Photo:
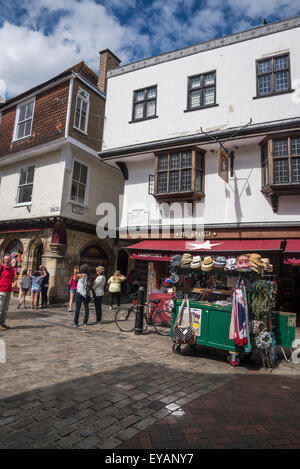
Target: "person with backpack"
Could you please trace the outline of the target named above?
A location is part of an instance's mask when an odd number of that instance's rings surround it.
[[[94,295],[94,299],[96,314],[96,320],[97,324],[101,324],[102,316],[102,301],[104,294],[104,288],[106,281],[104,274],[104,266],[100,266],[96,268],[96,270],[97,276],[94,282],[93,289]]]
[[[26,307],[25,303],[26,301],[26,296],[28,292],[31,287],[31,277],[29,274],[27,269],[24,269],[18,283],[19,283],[19,287],[21,295],[20,301],[17,307],[17,309],[18,309],[23,305],[24,310]]]
[[[11,328],[6,324],[7,315],[14,279],[14,269],[11,265],[11,256],[8,254],[6,254],[3,259],[3,263],[0,268],[0,330],[4,331]]]
[[[74,268],[74,280],[77,281],[77,289],[75,298],[76,306],[74,318],[74,326],[79,328],[79,318],[81,306],[82,302],[83,302],[85,310],[84,320],[83,322],[83,326],[87,326],[88,321],[89,317],[89,306],[90,292],[91,288],[89,284],[88,265],[82,265],[79,270],[79,273],[76,273]]]

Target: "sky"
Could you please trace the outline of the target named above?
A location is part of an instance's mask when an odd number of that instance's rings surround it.
[[[82,60],[95,71],[99,71],[99,51],[108,48],[120,58],[123,64],[191,45],[228,34],[262,25],[264,18],[271,22],[300,14],[300,0],[157,0],[151,1],[137,0],[0,0],[0,96],[7,98],[18,94],[58,74]]]

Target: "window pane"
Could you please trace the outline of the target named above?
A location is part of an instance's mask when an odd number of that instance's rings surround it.
[[[167,192],[167,172],[160,172],[162,173],[158,173],[157,180],[157,193],[160,193]]]
[[[183,152],[182,155],[182,167],[187,167],[192,166],[192,152]]]
[[[152,89],[148,89],[147,92],[147,99],[155,98],[156,96],[156,88],[150,88]]]
[[[143,114],[144,104],[142,103],[140,104],[136,104],[134,108],[134,119],[138,119],[143,118]]]
[[[144,90],[140,90],[142,91],[136,91],[135,94],[135,99],[136,103],[138,101],[143,101],[144,99]]]
[[[84,203],[85,190],[85,186],[81,184],[78,184],[78,197],[77,201],[81,203]]]
[[[288,183],[289,181],[289,166],[288,159],[275,159],[274,162],[274,183],[277,184],[284,183]]]
[[[175,153],[170,155],[170,169],[180,168],[180,155],[179,153]]]
[[[265,163],[268,159],[268,146],[266,143],[264,146],[263,144],[262,151],[262,162]]]
[[[179,171],[170,171],[169,176],[169,192],[178,192],[179,190]]]
[[[71,194],[71,200],[77,201],[78,184],[79,183],[77,183],[73,181],[72,183]]]
[[[18,203],[22,203],[31,202],[33,185],[27,185],[19,188],[19,192]]]
[[[201,103],[201,94],[200,90],[198,91],[193,91],[189,93],[189,106],[190,110],[192,108],[200,107]]]
[[[268,164],[264,164],[263,167],[264,174],[263,172],[264,178],[264,183],[263,181],[264,186],[268,185],[269,183],[269,173]]]
[[[196,171],[195,189],[196,190],[202,192],[202,172],[200,171]]]
[[[203,158],[202,154],[196,153],[196,167],[199,169],[203,169]]]
[[[283,139],[281,140],[274,140],[273,143],[273,156],[287,156],[288,154],[288,139]]]
[[[213,87],[209,88],[205,88],[203,91],[203,105],[207,105],[214,104],[215,100],[215,88]]]
[[[272,64],[271,60],[265,60],[267,61],[262,61],[258,63],[258,72],[259,74],[271,72],[272,70]]]
[[[189,80],[189,87],[190,89],[197,88],[201,86],[201,75],[193,77],[192,76]]]
[[[288,68],[288,56],[282,56],[284,57],[279,57],[274,59],[274,70],[282,70]]]
[[[158,170],[161,170],[168,169],[168,156],[166,155],[161,155],[160,157],[159,155],[158,162]]]
[[[27,173],[27,181],[25,182],[29,183],[33,183],[34,175],[34,171],[35,169],[33,165],[32,167],[28,168]]]
[[[80,165],[81,167],[80,182],[84,184],[86,184],[87,180],[87,167],[83,165]]]
[[[80,117],[80,113],[78,109],[76,110],[75,119],[75,127],[79,128]]]
[[[182,170],[181,175],[181,190],[184,191],[190,191],[191,189],[191,182],[192,170],[190,169],[185,169],[187,170]]]
[[[295,183],[300,183],[300,158],[292,158],[291,163],[292,161],[292,182]]]
[[[29,136],[31,132],[31,121],[32,123],[31,119],[26,121],[25,122],[25,131],[24,136]]]
[[[84,132],[85,130],[85,124],[86,120],[85,115],[82,114],[81,116],[80,125],[80,130]]]
[[[203,85],[206,86],[211,85],[215,83],[215,73],[211,73],[209,74],[205,74],[203,80]]]
[[[73,176],[73,180],[78,181],[80,180],[80,165],[76,160],[74,163]]]
[[[272,84],[271,75],[264,75],[266,76],[262,76],[258,77],[258,94],[261,95],[270,94],[272,91]]]
[[[20,124],[18,124],[17,138],[21,138],[24,137],[25,129],[25,122],[24,122]]]
[[[33,102],[26,105],[26,119],[30,118],[32,117],[33,107]]]
[[[20,105],[19,115],[18,122],[23,121],[25,119],[26,111],[26,105],[22,105],[21,107]]]
[[[146,116],[149,117],[154,116],[155,114],[155,101],[151,101],[146,103]]]
[[[300,138],[293,138],[295,139],[291,139],[291,154],[294,155],[300,155]]]
[[[26,174],[27,174],[26,170],[22,169],[21,170],[20,174],[20,178],[19,185],[27,184],[26,183]]]
[[[279,91],[288,90],[289,88],[289,72],[287,71],[283,71],[285,72],[279,72],[275,74],[275,91]]]
[[[82,102],[82,101],[77,95],[76,106],[76,111],[80,113]]]

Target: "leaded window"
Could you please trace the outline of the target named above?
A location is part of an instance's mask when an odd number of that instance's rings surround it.
[[[287,53],[286,55],[271,57],[266,59],[260,60],[256,62],[257,82],[257,96],[264,96],[281,93],[290,90],[290,69],[289,56]]]
[[[216,104],[216,71],[189,77],[188,82],[188,110],[190,110],[208,106]]]

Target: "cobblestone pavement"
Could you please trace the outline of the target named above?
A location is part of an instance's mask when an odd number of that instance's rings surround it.
[[[226,361],[226,352],[209,349],[186,347],[180,355],[172,353],[169,338],[156,335],[151,328],[141,336],[119,332],[114,322],[114,312],[104,306],[103,323],[96,326],[94,309],[91,307],[90,324],[85,328],[73,328],[73,315],[61,307],[35,311],[29,310],[16,311],[16,303],[12,302],[8,317],[8,324],[13,328],[0,334],[0,338],[5,340],[7,357],[6,364],[0,364],[0,448],[120,448],[126,445],[165,447],[170,443],[170,434],[164,427],[172,429],[171,435],[177,446],[200,447],[203,443],[197,432],[188,438],[178,437],[182,434],[181,421],[187,426],[187,417],[191,412],[197,416],[197,427],[205,430],[203,416],[207,419],[213,418],[216,426],[222,417],[218,409],[222,400],[216,401],[215,414],[211,418],[201,406],[197,415],[198,403],[212,402],[207,412],[214,412],[214,396],[225,393],[229,413],[231,404],[242,380],[252,376],[254,381],[259,377],[262,389],[268,378],[285,379],[287,374],[292,382],[291,389],[299,385],[299,365],[282,364],[275,370],[267,372],[255,363],[244,363],[238,368],[230,367]],[[165,430],[159,436],[162,446],[157,446],[158,427]],[[264,417],[256,415],[255,423],[262,426]],[[223,415],[223,424],[226,417],[230,426],[237,426],[235,422]],[[223,438],[218,432],[207,442],[213,446],[212,438]],[[266,401],[269,393],[263,392],[259,395]],[[150,429],[152,436],[149,441],[145,436]],[[293,392],[295,406],[300,404]],[[248,399],[255,401],[251,393],[247,393]],[[177,430],[178,440],[173,436]],[[245,407],[241,415],[246,416]],[[291,395],[286,389],[284,395]],[[282,407],[283,415],[286,407]]]

